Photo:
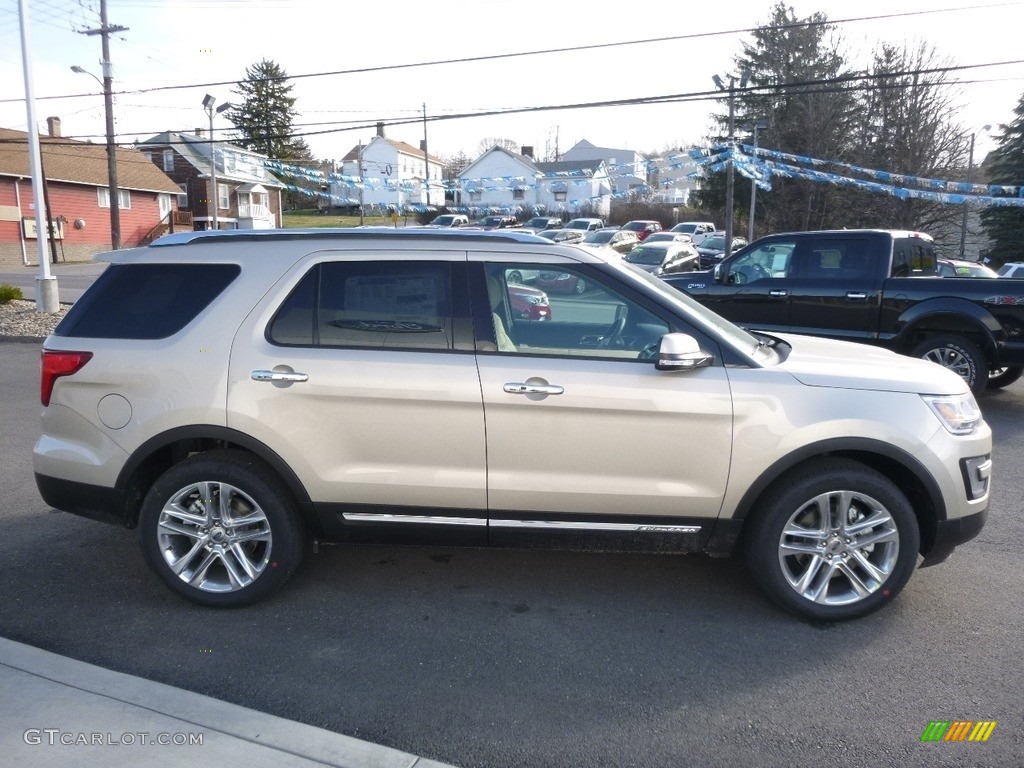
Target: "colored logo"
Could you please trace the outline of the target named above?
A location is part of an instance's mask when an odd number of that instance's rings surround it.
[[[964,741],[983,742],[987,741],[995,728],[997,721],[931,721],[919,739],[923,742],[952,741],[960,742]]]

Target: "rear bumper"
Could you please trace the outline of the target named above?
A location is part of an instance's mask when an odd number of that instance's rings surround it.
[[[921,568],[937,564],[946,560],[957,546],[973,539],[980,533],[986,521],[988,512],[987,508],[975,514],[966,517],[937,522],[935,539],[933,545],[925,555]]]
[[[37,487],[45,503],[56,509],[99,521],[131,528],[135,525],[126,519],[125,494],[122,490],[60,479],[38,473],[35,476]]]

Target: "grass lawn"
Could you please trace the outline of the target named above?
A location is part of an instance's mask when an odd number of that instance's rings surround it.
[[[356,227],[360,225],[359,216],[355,215],[322,214],[314,210],[297,210],[283,212],[283,228],[290,228]],[[391,226],[391,221],[387,217],[371,216],[365,216],[363,223],[367,225],[380,226],[378,225]],[[398,219],[398,226],[417,226],[418,223],[414,217],[407,218],[403,216]]]

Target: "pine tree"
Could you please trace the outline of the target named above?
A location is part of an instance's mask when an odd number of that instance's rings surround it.
[[[238,131],[237,142],[248,149],[261,153],[272,159],[284,161],[312,161],[312,156],[304,140],[293,138],[293,123],[297,114],[294,107],[296,100],[291,94],[293,86],[287,82],[288,76],[282,67],[272,60],[264,59],[246,69],[246,76],[232,92],[238,96],[241,103],[230,110],[227,116]]]
[[[1002,132],[997,147],[989,156],[984,165],[990,184],[1024,186],[1024,94],[1013,111],[1015,118],[1008,124],[1000,126]],[[998,207],[993,206],[983,210],[981,214],[982,222],[988,236],[994,242],[989,257],[995,265],[1013,261],[1024,261],[1024,206]]]

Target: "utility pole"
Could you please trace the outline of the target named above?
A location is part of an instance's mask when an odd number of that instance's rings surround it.
[[[109,48],[109,37],[111,33],[128,31],[128,27],[108,25],[107,8],[107,0],[100,0],[101,28],[94,30],[86,30],[81,34],[92,35],[100,35],[102,44],[102,65],[106,132],[111,238],[112,249],[117,250],[121,245],[120,212],[118,190],[112,95],[112,67]]]
[[[718,75],[713,75],[713,81],[719,90],[728,91],[728,104],[729,108],[728,121],[728,139],[730,156],[727,162],[727,176],[725,224],[725,257],[729,256],[732,251],[735,171],[732,156],[735,149],[735,76],[729,75],[729,84],[727,90],[722,80]],[[743,69],[740,78],[740,89],[745,88],[750,76],[749,70]]]
[[[363,173],[364,173],[363,162],[363,150],[361,140],[359,140],[357,158],[359,177],[359,210],[360,226],[363,226],[365,222],[364,217],[364,186],[365,188]]]
[[[960,238],[959,257],[961,260],[965,259],[965,254],[966,236],[968,225],[968,213],[969,205],[966,201],[963,205],[962,225]],[[976,133],[972,132],[970,139],[969,154],[966,183],[970,184],[972,180],[973,161]],[[984,125],[981,130],[987,131],[991,129],[991,125]]]
[[[423,132],[424,134],[423,145],[425,168],[424,184],[425,192],[425,205],[430,208],[429,166],[428,152],[427,131],[427,123],[426,106],[424,102],[423,106]]]
[[[752,177],[751,182],[751,190],[750,207],[748,229],[748,243],[754,242],[754,220],[756,205],[756,195],[757,187],[756,182]],[[755,120],[753,127],[753,145],[755,160],[757,156],[758,140],[758,132],[760,128],[767,128],[768,126],[766,122],[762,120]]]

